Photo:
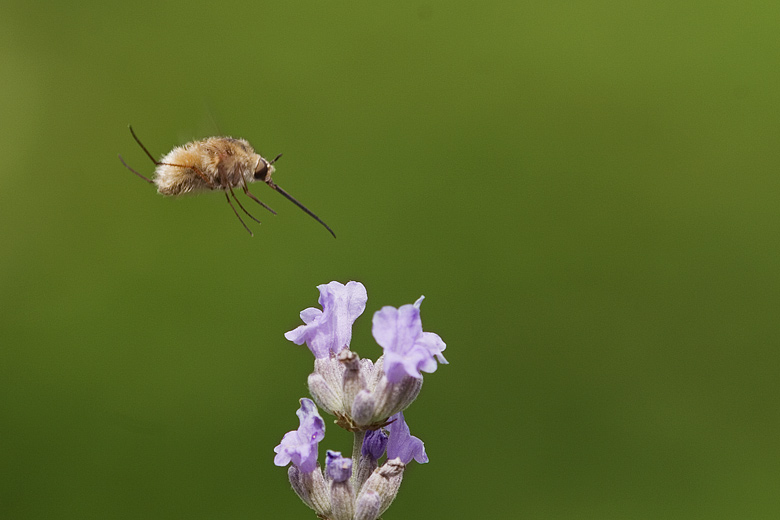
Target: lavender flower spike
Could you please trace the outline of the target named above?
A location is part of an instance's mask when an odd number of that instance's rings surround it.
[[[423,331],[420,315],[420,308],[423,298],[422,296],[412,305],[404,305],[397,309],[387,305],[374,314],[372,333],[376,341],[384,350],[384,371],[389,382],[395,383],[407,376],[422,378],[421,372],[434,372],[437,368],[437,362],[448,364],[442,353],[447,346],[437,334]]]
[[[417,437],[410,435],[410,429],[406,423],[402,411],[390,418],[391,422],[387,428],[390,434],[387,446],[387,452],[388,460],[399,458],[403,464],[407,464],[413,459],[419,463],[427,463],[428,459],[424,447],[424,443]]]
[[[305,342],[316,358],[327,358],[331,352],[337,354],[351,343],[352,325],[365,309],[367,298],[366,288],[359,282],[350,281],[346,285],[333,281],[318,286],[320,293],[319,303],[323,309],[307,308],[299,314],[305,324],[285,334],[285,338],[299,346]]]
[[[278,466],[285,466],[291,462],[302,472],[309,473],[315,470],[317,466],[317,456],[318,444],[324,437],[325,427],[324,422],[318,413],[317,408],[313,401],[307,398],[301,398],[301,406],[296,413],[301,421],[298,429],[285,434],[280,444],[274,448],[275,453],[274,464]]]

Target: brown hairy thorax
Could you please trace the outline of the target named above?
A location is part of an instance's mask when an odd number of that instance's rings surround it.
[[[231,201],[231,196],[242,211],[256,222],[261,222],[248,212],[235,195],[234,188],[240,188],[250,198],[274,214],[277,214],[248,190],[248,182],[262,181],[296,205],[326,228],[335,238],[335,234],[327,224],[280,187],[274,183],[271,177],[275,170],[274,163],[280,158],[281,154],[270,162],[258,154],[246,140],[229,137],[211,137],[191,142],[173,149],[159,161],[155,160],[130,127],[131,134],[139,145],[156,166],[154,178],[150,179],[128,166],[120,155],[119,159],[125,167],[144,180],[157,186],[158,192],[166,196],[173,196],[204,191],[220,190],[224,192],[228,203],[239,220],[249,233],[253,234],[241,217]]]

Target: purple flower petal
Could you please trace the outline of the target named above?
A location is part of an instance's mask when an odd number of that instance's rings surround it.
[[[350,478],[352,473],[352,467],[353,463],[351,459],[342,457],[341,453],[328,450],[326,453],[326,474],[335,482],[343,482]]]
[[[365,287],[359,282],[350,281],[345,285],[334,281],[327,284],[319,285],[320,296],[319,300],[322,310],[314,308],[306,308],[300,315],[305,324],[284,334],[286,338],[299,346],[305,342],[316,358],[326,358],[332,351],[335,355],[350,344],[352,332],[352,324],[365,310],[367,295]]]
[[[420,306],[424,297],[420,297],[413,305],[404,305],[397,309],[388,305],[374,314],[372,332],[375,339],[384,350],[384,370],[389,382],[398,382],[405,376],[421,378],[421,372],[434,372],[437,368],[437,361],[446,365],[447,361],[441,353],[447,346],[436,333],[423,332],[420,315]]]
[[[316,469],[318,444],[324,437],[325,427],[323,419],[319,415],[316,406],[313,401],[307,398],[300,399],[301,406],[297,412],[300,422],[299,428],[285,434],[280,444],[274,448],[275,453],[274,464],[278,466],[285,466],[291,462],[303,472],[308,473]]]
[[[428,459],[424,447],[424,443],[418,438],[410,435],[410,429],[406,423],[402,411],[390,418],[391,422],[387,428],[389,432],[389,440],[387,444],[387,454],[388,460],[396,458],[400,458],[402,463],[407,464],[413,459],[420,463],[427,463]]]

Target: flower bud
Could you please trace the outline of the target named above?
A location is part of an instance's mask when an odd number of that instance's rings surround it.
[[[314,368],[314,372],[323,376],[330,387],[341,390],[343,374],[345,367],[333,356],[315,359]]]
[[[390,382],[384,375],[379,381],[374,392],[377,401],[372,422],[382,421],[403,410],[411,404],[419,394],[423,383],[422,378],[407,376],[395,383]]]
[[[361,365],[360,369],[366,380],[368,386],[369,385],[371,384],[370,381],[374,376],[375,368],[374,370],[375,365],[371,359],[367,358],[361,358],[360,361]],[[369,386],[369,390],[371,387]]]
[[[293,464],[288,468],[288,477],[294,491],[304,503],[316,512],[320,517],[329,517],[331,513],[331,509],[328,486],[319,467],[310,472],[303,472]]]
[[[346,348],[339,353],[338,358],[345,368],[342,381],[342,409],[348,412],[352,410],[354,400],[357,393],[366,388],[366,382],[361,370],[361,365],[359,356]]]
[[[379,381],[384,373],[383,371],[384,361],[384,355],[381,355],[373,365],[372,370],[366,374],[370,374],[367,378],[367,383],[369,390],[374,391]]]
[[[342,482],[346,481],[351,477],[352,471],[352,459],[342,457],[341,453],[329,450],[326,453],[326,471],[328,478],[334,482]]]
[[[379,498],[380,504],[379,511],[377,517],[383,513],[391,504],[398,492],[403,476],[405,465],[397,458],[388,461],[381,467],[374,471],[362,487],[356,500],[356,511],[361,511],[372,509],[375,499],[374,494]]]
[[[352,412],[351,416],[354,424],[362,426],[370,424],[375,414],[375,397],[373,393],[366,390],[361,390],[355,397],[352,407]]]
[[[363,484],[377,468],[377,460],[383,456],[388,442],[388,436],[383,430],[375,430],[366,432],[361,449],[361,455],[356,473],[355,481],[355,485],[357,489],[361,488]]]
[[[330,414],[334,414],[336,410],[340,409],[342,403],[341,394],[328,384],[326,380],[321,374],[314,372],[308,376],[308,386],[310,394],[317,405]]]
[[[360,489],[366,481],[373,473],[377,468],[377,460],[366,456],[360,457],[355,477],[355,488]]]
[[[378,493],[372,490],[368,490],[365,492],[361,492],[361,493],[356,501],[355,509],[354,520],[376,520],[379,516],[382,503],[381,499]]]
[[[354,512],[354,507],[355,497],[352,485],[349,479],[352,473],[352,460],[341,456],[341,453],[328,450],[327,455],[326,472],[330,480],[330,498],[333,520],[352,520]]]
[[[388,443],[388,434],[380,429],[367,432],[365,435],[361,448],[361,455],[376,460],[380,459],[384,453]]]

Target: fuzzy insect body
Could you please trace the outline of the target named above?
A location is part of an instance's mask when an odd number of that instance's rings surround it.
[[[195,141],[175,148],[161,159],[156,168],[153,181],[162,195],[175,195],[241,186],[247,183],[266,179],[256,179],[255,174],[259,166],[266,166],[268,162],[254,151],[248,141],[227,137],[212,137],[199,141]],[[268,177],[274,170],[273,166],[267,166]]]
[[[249,197],[272,213],[277,213],[258,199],[248,189],[248,183],[262,181],[296,205],[321,224],[335,237],[335,233],[318,217],[275,183],[271,177],[275,170],[274,163],[281,157],[281,153],[273,161],[268,161],[256,152],[246,140],[229,137],[213,137],[191,142],[173,149],[159,161],[155,160],[130,127],[131,134],[156,167],[153,179],[148,178],[128,166],[120,155],[119,159],[126,168],[147,182],[155,184],[159,193],[166,196],[176,196],[191,193],[219,190],[224,192],[228,203],[246,230],[253,235],[231,201],[231,196],[242,211],[256,222],[261,222],[248,212],[235,195],[233,188],[240,188]]]

